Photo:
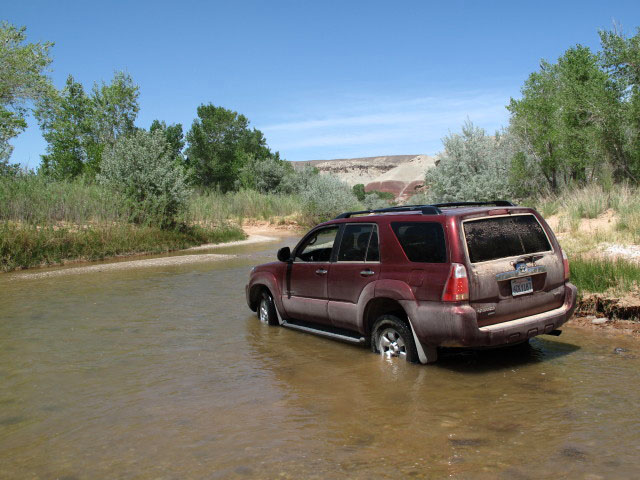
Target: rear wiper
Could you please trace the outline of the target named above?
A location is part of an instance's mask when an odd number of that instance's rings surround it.
[[[543,255],[527,255],[529,256],[524,256],[518,259],[513,262],[511,262],[512,266],[516,267],[518,264],[523,263],[531,263],[534,265],[537,260],[539,260],[545,256]]]

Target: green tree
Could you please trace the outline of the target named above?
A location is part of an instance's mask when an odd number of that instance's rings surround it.
[[[135,128],[133,124],[138,111],[138,89],[127,74],[116,73],[111,84],[94,85],[91,94],[87,95],[82,85],[69,75],[63,90],[40,102],[35,113],[47,144],[47,154],[42,156],[41,170],[46,174],[59,178],[73,178],[83,174],[93,177],[100,171],[102,154],[105,149],[111,147],[119,137],[132,134]]]
[[[102,150],[92,130],[92,122],[93,106],[82,85],[76,81],[69,74],[64,89],[45,101],[41,102],[36,111],[36,117],[39,122],[44,138],[48,143],[46,155],[42,155],[41,171],[56,178],[72,178],[80,175],[85,171],[95,172],[98,168]]]
[[[601,31],[600,35],[602,47],[601,60],[603,66],[617,84],[622,93],[621,98],[620,123],[624,124],[622,138],[623,146],[619,149],[624,155],[620,163],[620,167],[625,173],[636,181],[640,181],[640,27],[635,35],[629,38],[617,30],[611,31]]]
[[[180,164],[184,164],[183,154],[182,154],[185,144],[182,124],[173,124],[167,125],[164,121],[154,120],[150,127],[150,132],[158,131],[162,132],[168,145],[170,155]]]
[[[294,170],[290,163],[280,159],[278,152],[268,157],[261,159],[254,157],[250,157],[247,162],[241,169],[240,174],[243,187],[256,190],[265,193],[291,193],[287,178],[294,175]]]
[[[38,101],[50,95],[53,89],[50,80],[45,73],[51,61],[49,54],[53,43],[49,42],[26,43],[26,27],[18,28],[6,22],[1,22],[0,27],[0,161],[8,160],[14,148],[9,144],[9,140],[23,131],[27,125],[26,118],[29,102]]]
[[[0,177],[15,177],[20,171],[19,165],[15,164],[11,164],[6,160],[0,159]]]
[[[353,193],[360,202],[364,201],[365,197],[365,188],[364,184],[357,184],[352,187],[352,189]]]
[[[93,85],[91,97],[94,109],[93,116],[93,129],[101,144],[113,145],[120,136],[131,134],[135,128],[134,123],[139,110],[138,98],[139,94],[139,87],[135,85],[131,76],[123,72],[116,72],[110,84],[103,83]]]
[[[198,106],[197,117],[187,135],[188,146],[186,152],[188,164],[193,171],[195,183],[206,187],[216,187],[224,191],[234,190],[241,186],[240,175],[242,168],[251,161],[264,161],[272,156],[262,132],[254,128],[249,128],[249,121],[245,116],[224,108],[210,104]]]
[[[583,183],[593,178],[604,160],[619,165],[626,163],[625,153],[622,149],[622,138],[623,126],[619,117],[621,91],[599,67],[598,57],[586,47],[579,45],[567,50],[555,65],[542,61],[540,70],[531,74],[522,89],[522,98],[518,100],[512,99],[508,108],[511,113],[510,128],[525,144],[528,152],[536,161],[550,188],[555,192],[563,185],[573,182]],[[516,167],[522,167],[522,161]]]
[[[97,177],[99,182],[122,194],[128,199],[132,220],[138,223],[154,223],[166,228],[175,224],[179,215],[185,210],[189,193],[184,170],[176,165],[170,153],[170,149],[162,132],[148,132],[141,129],[128,136],[120,136],[112,147],[106,150],[103,159],[101,172]]]

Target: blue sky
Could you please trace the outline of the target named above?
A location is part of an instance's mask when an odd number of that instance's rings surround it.
[[[115,70],[126,70],[140,87],[140,113],[136,125],[147,128],[155,118],[190,127],[199,104],[209,102],[244,113],[255,127],[263,131],[271,148],[290,160],[322,159],[395,154],[436,153],[442,149],[441,137],[458,130],[467,118],[491,132],[509,123],[505,106],[542,59],[554,60],[576,42],[598,50],[598,29],[610,29],[614,20],[629,34],[640,25],[640,1],[507,2],[419,1],[329,1],[125,2],[3,1],[0,18],[26,27],[29,40],[55,41],[51,77],[59,89],[70,72],[89,89],[95,81],[110,80]],[[11,160],[35,168],[46,146],[33,119],[28,130],[12,142],[16,146]]]

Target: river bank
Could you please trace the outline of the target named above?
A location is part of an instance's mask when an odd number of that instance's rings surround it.
[[[45,266],[63,265],[71,263],[93,261],[137,255],[166,253],[204,244],[219,243],[245,239],[246,235],[240,228],[231,224],[224,224],[212,227],[205,227],[197,225],[164,229],[152,226],[141,226],[117,222],[97,224],[69,225],[60,223],[46,226],[31,225],[15,222],[6,222],[0,225],[0,270],[5,272]]]

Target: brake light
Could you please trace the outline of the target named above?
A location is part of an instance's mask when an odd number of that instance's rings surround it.
[[[452,302],[467,300],[469,297],[469,287],[467,273],[465,266],[457,263],[453,263],[449,277],[445,285],[443,293],[442,300]]]
[[[563,264],[564,274],[564,280],[565,282],[569,280],[570,276],[570,270],[568,258],[564,250],[561,249],[562,253]]]

